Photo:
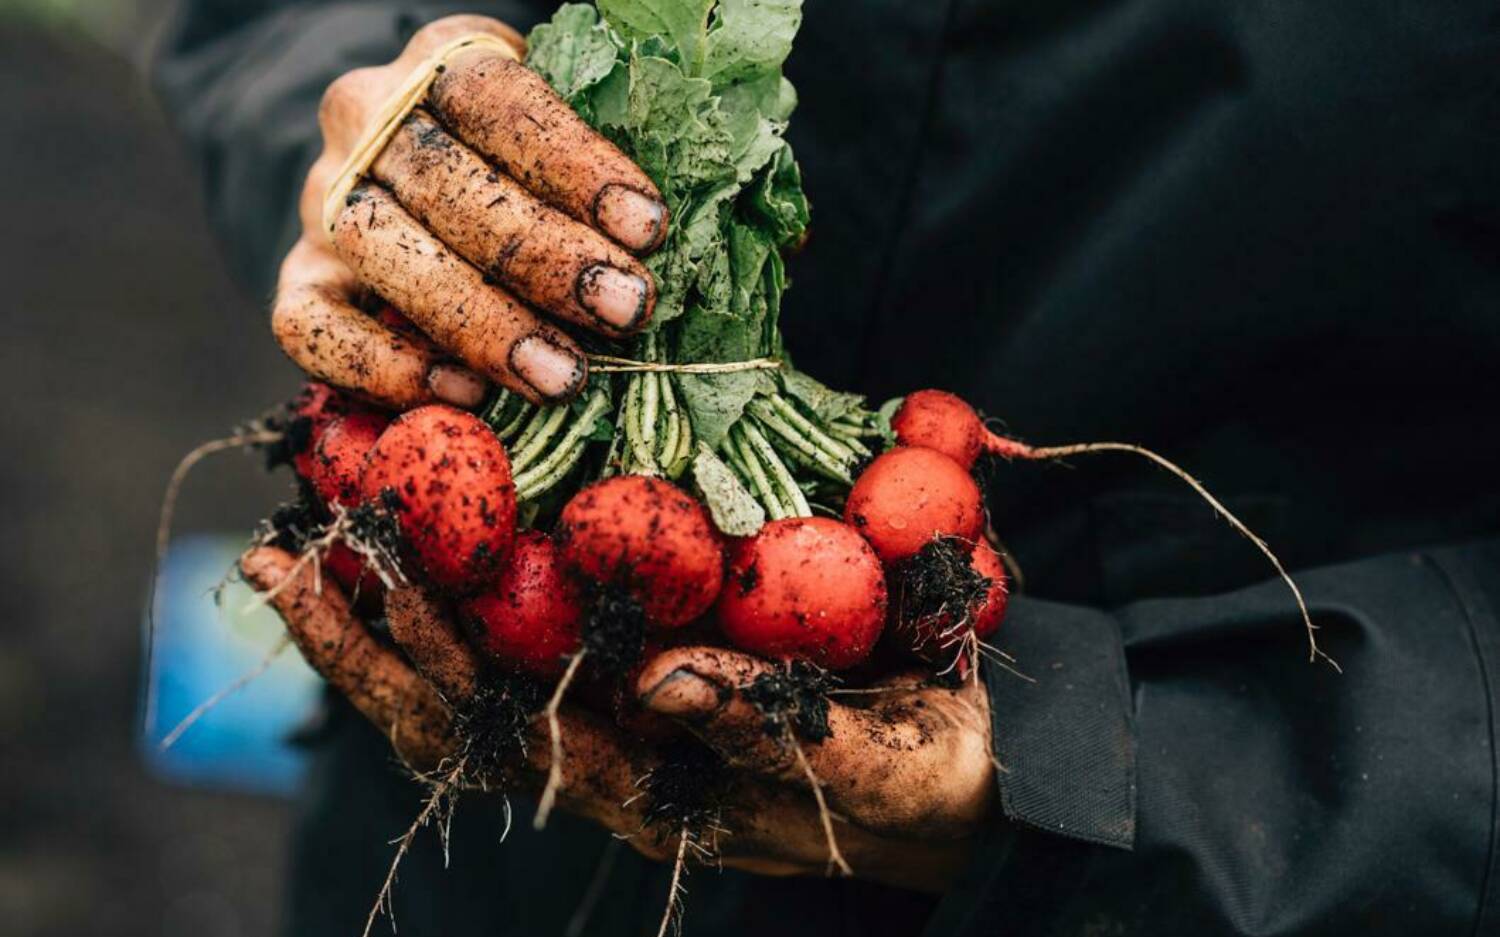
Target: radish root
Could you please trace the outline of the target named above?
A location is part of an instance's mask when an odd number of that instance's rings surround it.
[[[370,510],[366,505],[351,511],[337,504],[331,506],[334,519],[315,537],[308,540],[287,576],[273,588],[256,594],[245,609],[252,610],[268,603],[294,580],[303,567],[311,562],[314,572],[314,590],[316,594],[322,594],[322,560],[333,546],[341,541],[364,560],[364,566],[378,577],[386,588],[392,590],[409,584],[392,549],[376,540],[359,536],[358,529],[366,522],[361,519]],[[276,532],[271,530],[261,540],[260,546],[275,538]]]
[[[227,450],[259,445],[272,445],[283,440],[284,433],[253,424],[248,430],[200,444],[182,457],[172,472],[165,490],[155,540],[155,555],[147,603],[147,627],[145,655],[148,677],[154,677],[155,670],[154,654],[159,575],[164,565],[170,541],[170,533],[177,501],[187,476],[196,465],[208,456]],[[155,696],[148,693],[143,721],[147,733],[155,727]]]
[[[832,814],[828,807],[823,791],[821,782],[813,770],[798,739],[789,729],[786,738],[809,784],[818,808],[820,822],[822,826],[829,852],[826,872],[831,876],[836,868],[840,874],[846,877],[853,877],[853,871],[840,850],[832,822]]]
[[[545,827],[556,798],[562,779],[563,752],[559,711],[563,697],[587,654],[587,649],[580,649],[571,659],[545,709],[545,714],[548,725],[551,748],[551,756],[547,780],[537,808],[534,820],[534,828],[540,830]]]
[[[1008,459],[1043,460],[1060,460],[1076,455],[1100,452],[1118,452],[1131,453],[1146,458],[1186,483],[1239,533],[1253,544],[1270,562],[1293,594],[1305,626],[1309,649],[1309,662],[1324,660],[1338,672],[1342,673],[1342,667],[1318,645],[1316,634],[1318,627],[1312,620],[1302,592],[1268,544],[1245,524],[1188,472],[1159,454],[1135,444],[1116,442],[1096,442],[1044,447],[1035,447],[987,431],[986,447],[992,453]]]
[[[685,825],[679,832],[679,841],[674,863],[667,903],[656,937],[666,937],[669,929],[675,920],[677,926],[676,932],[680,933],[681,927],[682,896],[686,891],[680,881],[685,867],[687,850],[691,836],[690,830]]]
[[[467,761],[467,756],[459,759],[451,769],[437,781],[431,783],[431,789],[422,809],[401,838],[396,841],[397,849],[375,902],[367,918],[362,937],[369,937],[375,922],[382,912],[391,918],[393,934],[396,930],[392,902],[392,893],[399,867],[420,829],[427,825],[446,805],[446,818],[440,821],[446,864],[448,843],[447,828],[451,821],[454,804],[453,795],[462,778]]]

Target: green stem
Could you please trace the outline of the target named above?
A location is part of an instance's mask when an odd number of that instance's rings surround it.
[[[863,440],[858,429],[851,430],[848,426],[835,421],[828,424],[826,428],[829,434],[849,447],[860,457],[868,457],[873,453]],[[879,436],[877,431],[870,434]]]
[[[485,413],[484,418],[491,426],[497,437],[507,444],[532,413],[533,405],[511,391],[502,389]]]
[[[598,419],[607,410],[608,402],[604,393],[596,393],[590,397],[584,409],[573,422],[557,444],[535,465],[513,477],[519,500],[530,500],[545,492],[567,476],[582,455],[587,443],[587,437]]]
[[[639,423],[642,434],[643,445],[654,454],[656,448],[657,430],[657,423],[659,415],[659,385],[655,374],[648,373],[641,376],[640,412]]]
[[[678,449],[673,459],[673,464],[679,464],[686,466],[694,451],[694,434],[691,420],[685,411],[680,411],[680,418],[681,430]]]
[[[520,448],[528,444],[533,437],[541,430],[550,415],[549,408],[537,407],[531,414],[518,436],[507,446],[512,454],[512,464],[516,462],[514,455]]]
[[[641,405],[643,376],[635,373],[629,380],[622,412],[625,436],[630,456],[635,465],[627,466],[643,474],[656,474],[657,470],[654,459],[654,454],[646,443],[643,429],[641,425],[642,409]]]
[[[790,509],[781,500],[754,451],[738,424],[730,428],[729,441],[732,452],[732,459],[743,474],[747,476],[771,519],[776,520],[790,516]]]
[[[817,446],[834,458],[845,464],[852,463],[856,458],[852,449],[831,437],[818,426],[808,419],[789,401],[777,393],[767,398],[771,407],[781,416],[804,433]]]
[[[516,444],[511,458],[512,472],[518,474],[524,471],[544,453],[563,425],[569,413],[569,407],[564,405],[539,410],[539,417],[545,414],[545,418],[535,430],[529,425],[527,429],[528,437]]]
[[[682,434],[683,417],[677,403],[670,376],[666,374],[651,375],[659,382],[663,417],[663,428],[658,449],[660,462],[669,475],[676,463]]]
[[[764,462],[771,478],[776,484],[794,516],[810,516],[811,510],[803,493],[790,472],[772,447],[752,421],[741,421],[738,425],[742,428],[743,436],[749,443]]]
[[[802,433],[782,419],[779,413],[764,403],[762,398],[756,398],[747,408],[753,419],[762,424],[773,436],[782,440],[794,450],[804,463],[817,472],[846,485],[852,485],[852,479],[846,466],[853,461],[852,452],[848,462],[835,461],[826,450],[820,447],[807,435]]]

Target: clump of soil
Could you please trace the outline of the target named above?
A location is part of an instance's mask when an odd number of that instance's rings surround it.
[[[756,707],[763,718],[763,727],[767,734],[778,739],[785,739],[789,731],[810,742],[819,742],[831,736],[832,732],[828,722],[829,705],[827,694],[838,685],[838,680],[829,672],[806,661],[793,660],[783,668],[762,674],[740,691],[742,697]]]
[[[730,774],[726,764],[713,750],[691,738],[674,741],[662,751],[662,761],[641,781],[645,810],[644,828],[653,832],[660,842],[683,831],[701,842],[717,827],[726,797]]]
[[[896,609],[902,620],[920,629],[936,627],[946,631],[956,629],[967,623],[971,610],[983,601],[992,583],[974,568],[970,558],[970,545],[957,537],[941,537],[933,540],[894,571],[893,580]]]
[[[622,588],[614,585],[600,585],[593,589],[581,636],[583,652],[587,654],[590,665],[611,679],[624,678],[640,661],[644,648],[647,619],[641,605]]]
[[[304,489],[291,501],[278,505],[269,517],[261,521],[257,539],[261,543],[283,549],[294,554],[300,554],[321,528],[320,509]]]
[[[505,779],[511,765],[518,764],[525,752],[530,724],[546,702],[546,695],[536,682],[525,677],[494,669],[481,674],[475,693],[454,713],[453,731],[460,740],[466,775],[487,782]]]

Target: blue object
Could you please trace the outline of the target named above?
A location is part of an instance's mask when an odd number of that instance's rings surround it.
[[[265,664],[269,655],[284,642],[285,631],[275,611],[256,601],[253,591],[240,580],[226,581],[245,543],[242,535],[213,534],[182,537],[174,542],[158,575],[154,660],[145,664],[146,724],[140,739],[145,760],[153,773],[172,781],[255,793],[288,794],[297,786],[305,767],[303,755],[287,741],[292,732],[308,718],[317,703],[322,681],[287,644],[255,678],[217,702],[163,751],[160,744],[194,709]]]

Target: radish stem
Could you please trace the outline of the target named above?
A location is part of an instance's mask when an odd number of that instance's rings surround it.
[[[519,443],[512,449],[511,468],[513,473],[520,473],[525,471],[541,456],[560,430],[569,413],[569,406],[563,405],[539,410],[540,425],[523,443]]]
[[[802,491],[783,462],[752,421],[742,420],[739,424],[743,437],[764,462],[771,478],[779,489],[792,516],[811,516],[811,510]]]

